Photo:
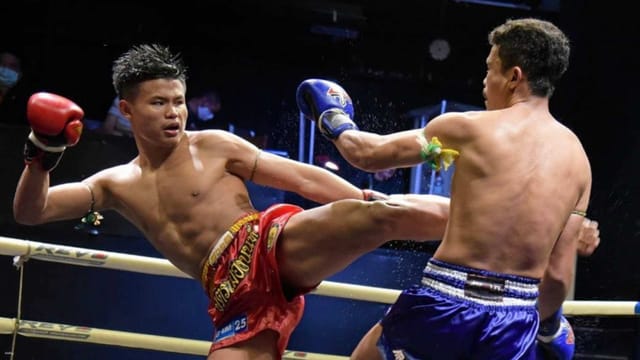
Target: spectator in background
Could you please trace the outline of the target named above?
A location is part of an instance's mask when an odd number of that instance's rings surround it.
[[[0,55],[0,105],[4,102],[5,97],[10,90],[17,84],[22,75],[20,58],[12,52],[2,52]]]
[[[189,98],[187,102],[189,114],[187,122],[187,130],[219,129],[228,130],[228,122],[222,121],[215,116],[221,110],[221,102],[219,94],[213,90],[203,90],[201,91],[196,91],[194,96]]]
[[[125,117],[121,114],[119,107],[120,98],[116,96],[111,105],[104,120],[99,132],[112,135],[119,136],[124,136],[133,137],[132,133],[130,121]]]

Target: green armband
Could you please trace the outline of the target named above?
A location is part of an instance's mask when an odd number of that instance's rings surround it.
[[[102,224],[101,222],[104,218],[99,212],[94,210],[95,200],[94,194],[92,189],[90,185],[84,183],[88,190],[91,196],[90,208],[85,215],[81,218],[81,222],[74,227],[74,229],[79,230],[85,229],[89,234],[94,235],[98,235],[97,227]]]
[[[420,155],[424,162],[428,164],[434,170],[439,171],[443,165],[446,171],[455,161],[459,155],[458,151],[453,149],[443,148],[442,144],[437,137],[433,136],[430,142],[424,137],[424,133],[417,136],[417,140],[421,147]]]

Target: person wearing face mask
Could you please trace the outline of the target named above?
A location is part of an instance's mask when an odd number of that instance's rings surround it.
[[[2,104],[7,94],[17,83],[22,75],[20,58],[16,55],[10,52],[2,52],[0,55],[0,104]]]
[[[188,130],[217,129],[222,129],[227,130],[228,126],[226,123],[217,118],[217,114],[220,110],[221,106],[220,96],[215,90],[205,90],[204,91],[196,92],[195,96],[190,98],[187,102],[189,114],[188,118],[187,127]]]
[[[101,127],[99,130],[100,133],[108,134],[118,136],[124,136],[133,137],[130,121],[121,113],[119,108],[120,98],[116,96],[113,101],[109,109]]]

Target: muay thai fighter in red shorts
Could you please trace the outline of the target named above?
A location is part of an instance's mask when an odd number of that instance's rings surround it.
[[[212,306],[210,311],[214,320],[214,344],[208,360],[279,359],[293,329],[298,323],[304,306],[300,295],[342,269],[358,257],[390,240],[407,239],[437,239],[444,232],[449,208],[448,199],[426,196],[402,200],[364,201],[368,194],[327,170],[262,151],[246,140],[222,130],[184,131],[187,118],[185,68],[179,57],[160,45],[140,45],[132,48],[116,60],[113,67],[113,83],[120,100],[119,109],[130,122],[139,154],[128,163],[105,169],[81,181],[50,186],[49,172],[54,169],[66,148],[78,143],[82,129],[83,110],[70,100],[50,93],[36,93],[30,99],[27,112],[32,131],[26,142],[24,156],[26,165],[18,184],[14,199],[14,215],[17,222],[33,225],[58,220],[78,218],[90,212],[109,209],[117,211],[138,227],[157,250],[178,268],[195,279],[203,278]],[[245,181],[293,192],[323,205],[309,210],[282,205],[258,214],[249,197]]]

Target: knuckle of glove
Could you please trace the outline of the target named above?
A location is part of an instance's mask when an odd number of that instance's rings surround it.
[[[70,100],[55,94],[41,92],[32,95],[28,100],[27,109],[27,118],[35,136],[45,145],[50,146],[75,145],[78,141],[82,131],[83,126],[81,121],[84,115],[83,110],[76,104]]]
[[[550,338],[542,340],[539,336],[537,344],[539,358],[545,359],[568,360],[572,359],[575,351],[575,338],[573,330],[568,320],[563,315],[560,320],[560,327],[557,332]]]
[[[79,120],[73,120],[65,127],[64,136],[66,140],[66,146],[73,146],[77,144],[79,140],[83,130],[83,123]]]
[[[296,99],[300,110],[308,118],[312,120],[317,120],[321,114],[327,110],[335,108],[341,109],[350,117],[354,116],[353,104],[351,99],[344,89],[339,85],[331,81],[320,79],[307,79],[298,86]]]
[[[314,97],[318,96],[316,93],[316,89],[313,84],[315,81],[315,79],[309,79],[302,82],[298,87],[296,91],[296,99],[297,105],[299,109],[303,114],[307,120],[313,121],[317,120],[319,115],[316,106],[314,102]]]

